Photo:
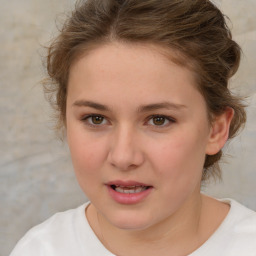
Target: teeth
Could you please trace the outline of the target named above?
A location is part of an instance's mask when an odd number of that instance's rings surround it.
[[[137,193],[141,192],[147,189],[147,187],[145,186],[125,186],[127,187],[120,186],[116,186],[114,187],[115,191],[122,193],[128,194]]]

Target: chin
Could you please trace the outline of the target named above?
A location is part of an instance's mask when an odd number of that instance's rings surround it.
[[[145,215],[147,214],[140,214],[136,213],[130,214],[126,212],[127,213],[123,214],[116,215],[110,219],[109,220],[110,223],[117,228],[125,230],[143,230],[151,226],[153,221],[152,220],[150,217]]]
[[[122,223],[118,222],[120,223],[111,223],[115,226],[120,229],[127,230],[144,230],[150,226],[150,225],[145,223],[141,223],[135,222],[137,223],[131,222],[132,223],[126,222],[120,222]]]

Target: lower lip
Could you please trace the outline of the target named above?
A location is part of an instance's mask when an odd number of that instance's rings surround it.
[[[137,193],[121,193],[116,191],[109,186],[107,186],[110,196],[117,202],[121,204],[125,204],[129,205],[132,204],[136,204],[142,201],[151,193],[153,188],[151,187],[141,192]]]

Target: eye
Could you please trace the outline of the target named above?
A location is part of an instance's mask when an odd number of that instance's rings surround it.
[[[151,116],[148,122],[149,125],[156,126],[161,126],[159,127],[167,126],[171,123],[175,122],[176,121],[172,118],[167,116],[159,115],[153,115],[155,116]]]
[[[107,124],[107,121],[105,117],[100,115],[86,115],[88,116],[84,116],[82,119],[82,121],[92,126],[97,126]]]
[[[91,118],[90,116],[90,121],[94,124],[98,125],[103,123],[104,121],[104,117],[100,116],[92,116]]]

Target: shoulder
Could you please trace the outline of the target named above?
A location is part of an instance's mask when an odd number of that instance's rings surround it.
[[[226,221],[226,226],[229,227],[232,234],[240,239],[242,236],[247,239],[246,240],[252,241],[254,242],[255,250],[256,248],[256,212],[250,209],[231,199],[225,199],[223,200],[229,202],[231,206],[230,211],[225,221]]]
[[[250,209],[231,199],[223,199],[222,201],[229,203],[231,206],[230,211],[228,215],[219,229],[220,236],[222,240],[223,247],[229,252],[232,253],[228,255],[235,255],[256,256],[256,212]]]
[[[248,208],[234,200],[230,199],[223,199],[220,201],[229,203],[230,205],[230,211],[225,221],[230,225],[235,224],[232,229],[235,233],[239,232],[244,233],[251,233],[256,235],[256,212]]]
[[[65,256],[68,251],[74,250],[70,246],[76,246],[77,250],[77,241],[75,241],[78,236],[79,229],[76,228],[86,224],[86,219],[84,213],[86,206],[87,208],[88,203],[87,203],[75,209],[73,209],[63,212],[57,213],[50,218],[44,222],[36,226],[27,232],[24,237],[20,240],[12,252],[10,256],[31,256],[37,255],[41,256],[46,255],[48,256],[55,255],[54,252],[55,248],[62,248]],[[67,241],[71,242],[67,246]]]
[[[224,202],[230,205],[230,209],[228,214],[219,227],[211,237],[197,250],[190,255],[193,256],[205,255],[212,256],[218,255],[233,256],[256,256],[256,212],[247,208],[234,200],[230,199],[221,199],[220,201]]]

